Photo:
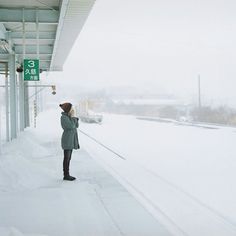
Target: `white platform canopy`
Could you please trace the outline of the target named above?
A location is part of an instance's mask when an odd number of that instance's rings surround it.
[[[0,61],[8,61],[8,54],[16,53],[16,59],[18,63],[22,63],[23,58],[27,59],[40,59],[40,68],[44,71],[61,71],[64,63],[71,49],[83,26],[95,0],[14,0],[0,0]],[[5,68],[3,64],[1,64],[1,70]]]
[[[64,63],[87,18],[95,0],[0,0],[0,73],[5,75],[5,86],[1,85],[1,87],[5,87],[6,128],[6,140],[11,140],[17,137],[17,132],[22,131],[29,126],[29,105],[28,82],[24,81],[22,73],[24,59],[39,59],[39,68],[41,72],[46,71],[62,71]],[[16,76],[16,71],[19,72]],[[35,94],[39,93],[36,90]]]

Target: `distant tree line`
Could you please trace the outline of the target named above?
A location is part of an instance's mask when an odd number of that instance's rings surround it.
[[[213,108],[209,106],[205,106],[200,108],[198,107],[194,107],[196,108],[192,109],[190,114],[194,121],[204,122],[209,123],[213,123],[229,125],[236,125],[236,110],[228,107],[226,106],[222,106],[215,108]]]
[[[109,112],[119,114],[128,114],[140,116],[147,116],[165,118],[179,120],[183,117],[185,117],[187,121],[191,121],[200,122],[221,124],[228,125],[236,125],[236,110],[227,106],[220,106],[214,108],[210,106],[202,106],[201,108],[192,106],[185,106],[163,105],[153,105],[149,104],[145,105],[129,104],[118,104],[111,101],[113,100],[108,100],[103,106],[95,110],[102,112]]]

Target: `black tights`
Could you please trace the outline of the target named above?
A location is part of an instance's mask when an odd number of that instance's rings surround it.
[[[70,163],[72,152],[72,150],[64,150],[64,154],[63,167],[64,176],[69,176],[69,169]]]

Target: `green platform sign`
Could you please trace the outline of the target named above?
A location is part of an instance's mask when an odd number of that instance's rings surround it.
[[[39,60],[33,59],[25,59],[24,62],[24,80],[27,81],[39,81]]]

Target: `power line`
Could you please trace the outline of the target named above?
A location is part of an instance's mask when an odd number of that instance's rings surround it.
[[[126,160],[126,158],[114,151],[110,148],[105,145],[96,139],[92,137],[91,136],[80,129],[79,130],[80,132],[91,139],[95,142],[99,144],[100,145],[114,154],[120,158],[124,160]]]

